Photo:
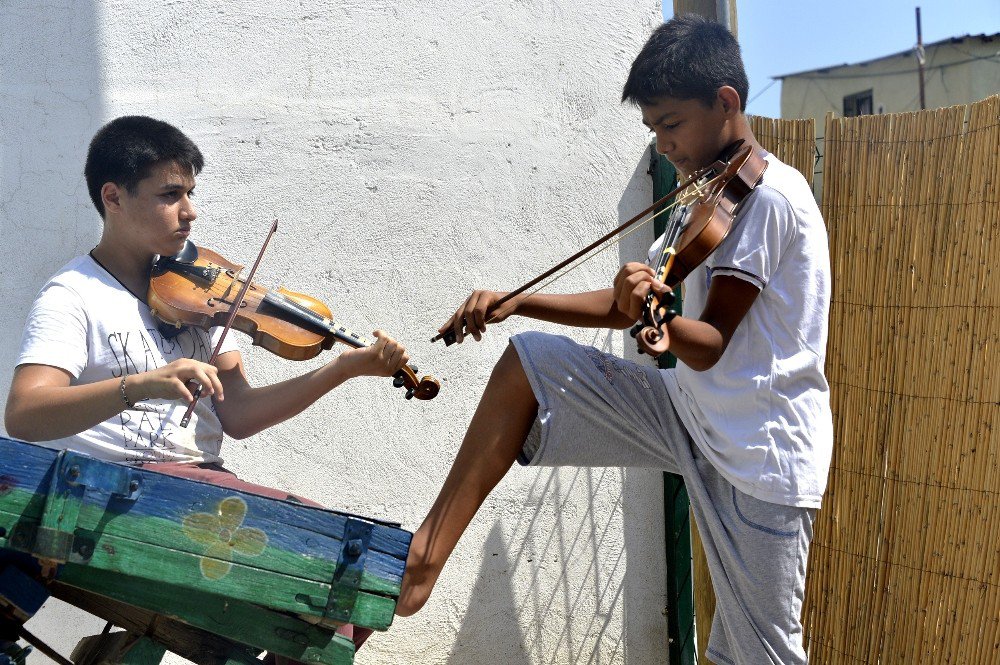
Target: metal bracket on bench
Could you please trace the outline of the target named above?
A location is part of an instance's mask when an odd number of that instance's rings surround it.
[[[330,594],[324,614],[325,617],[339,622],[349,622],[356,601],[373,529],[373,524],[348,518],[346,522],[341,553],[331,584]]]
[[[68,561],[73,546],[74,534],[82,505],[86,494],[102,493],[128,501],[133,501],[139,496],[141,483],[139,472],[126,466],[100,461],[88,456],[64,450],[57,456],[44,509],[31,552],[47,568]]]

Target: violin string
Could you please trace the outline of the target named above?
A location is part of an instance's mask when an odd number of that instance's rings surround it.
[[[243,270],[242,266],[237,270],[235,271],[229,283],[221,296],[221,297],[217,299],[224,303],[229,304],[228,299],[237,283],[241,284],[240,275]]]
[[[685,191],[677,195],[674,201],[655,212],[645,219],[607,242],[604,246],[597,248],[590,254],[580,259],[515,299],[517,301],[523,301],[559,280],[573,270],[618,244],[635,231],[645,226],[661,214],[680,205],[687,205],[693,200],[700,197],[705,189],[720,176],[716,176],[702,184],[694,183]],[[493,323],[501,311],[506,308],[501,308],[487,319],[486,324]]]
[[[686,227],[687,213],[683,213],[677,216],[671,215],[668,228],[665,230],[663,247],[655,265],[655,273],[658,279],[663,280],[666,276],[666,269],[672,258],[677,253],[675,245]],[[697,182],[692,185],[692,191],[683,193],[685,206],[696,198],[704,198],[705,191],[717,178],[713,178],[702,183]]]

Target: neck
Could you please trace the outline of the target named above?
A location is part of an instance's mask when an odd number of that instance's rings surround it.
[[[762,153],[763,149],[756,139],[750,127],[749,121],[745,115],[741,113],[734,121],[732,134],[729,144],[742,139],[746,145],[751,145],[755,153]]]
[[[97,246],[92,250],[91,255],[127,289],[143,301],[149,285],[149,272],[153,257],[129,252],[128,248],[115,241],[106,231]]]

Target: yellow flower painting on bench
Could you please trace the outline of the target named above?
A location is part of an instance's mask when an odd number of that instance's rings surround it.
[[[200,561],[201,575],[210,580],[219,580],[226,576],[232,568],[233,553],[236,552],[244,556],[259,556],[264,550],[268,540],[267,534],[261,529],[242,527],[247,511],[247,503],[239,497],[229,497],[220,501],[214,513],[193,513],[185,518],[182,525],[183,532],[190,540],[208,547]]]

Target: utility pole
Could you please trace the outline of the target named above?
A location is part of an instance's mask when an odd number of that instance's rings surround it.
[[[675,16],[687,13],[695,13],[710,19],[723,25],[734,35],[738,37],[736,0],[673,0],[673,7]]]
[[[925,100],[924,75],[925,56],[925,52],[922,41],[922,36],[920,6],[916,7],[916,20],[917,40],[916,55],[918,63],[919,81],[919,90],[920,110],[926,109]]]

